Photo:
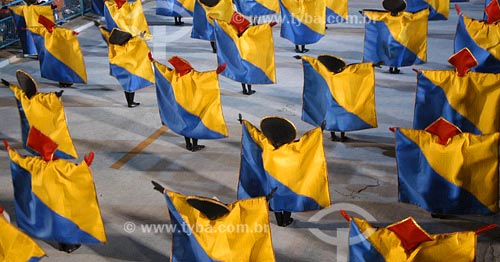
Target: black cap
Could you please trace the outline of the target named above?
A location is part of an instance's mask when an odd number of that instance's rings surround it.
[[[38,86],[33,77],[26,72],[22,70],[17,70],[16,73],[16,77],[20,87],[24,92],[29,99],[37,93]]]
[[[188,197],[187,200],[188,204],[189,204],[193,207],[198,210],[211,220],[214,220],[223,216],[229,213],[230,211],[225,204],[213,199],[198,197]]]
[[[337,73],[341,72],[346,66],[346,63],[340,58],[334,56],[328,55],[320,55],[319,57],[318,55],[318,60],[326,67],[332,72]]]
[[[216,5],[221,1],[219,0],[200,0],[201,3],[206,6],[211,7],[215,6]]]
[[[110,42],[108,43],[119,45],[123,45],[127,43],[133,36],[129,33],[125,31],[121,30],[117,28],[113,28],[108,41]]]
[[[406,9],[407,5],[405,0],[383,0],[383,8],[392,13],[393,15],[403,11]]]
[[[268,138],[275,148],[277,148],[285,144],[289,143],[295,140],[297,133],[296,129],[293,123],[286,119],[281,117],[277,117],[273,116],[274,117],[266,117],[260,122],[260,127],[264,135]]]

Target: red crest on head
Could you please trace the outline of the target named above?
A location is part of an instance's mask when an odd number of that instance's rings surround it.
[[[32,125],[29,132],[27,142],[27,146],[31,148],[35,151],[39,153],[45,161],[49,161],[53,159],[53,155],[59,145],[52,140],[52,139],[44,134],[39,130]]]
[[[239,34],[243,33],[250,24],[250,22],[242,15],[236,12],[234,12],[231,18],[230,23],[232,25],[237,29]]]
[[[409,252],[413,251],[420,243],[433,240],[428,234],[428,233],[421,228],[411,217],[410,217],[398,223],[388,226],[387,229],[395,233],[401,241],[404,248]]]
[[[448,62],[454,66],[455,66],[458,76],[465,76],[468,71],[472,68],[478,65],[478,62],[468,48],[463,48],[458,52],[453,55],[449,58]]]
[[[493,0],[486,6],[485,11],[486,15],[487,13],[487,19],[486,23],[489,24],[491,24],[500,21],[500,5],[498,1],[499,0]]]
[[[188,73],[192,70],[194,69],[187,60],[184,59],[177,56],[174,56],[168,60],[170,64],[172,64],[177,72],[182,76]]]
[[[439,137],[438,142],[439,143],[443,145],[447,145],[449,138],[450,138],[463,132],[457,127],[448,121],[441,117],[435,121],[424,130],[435,135]]]

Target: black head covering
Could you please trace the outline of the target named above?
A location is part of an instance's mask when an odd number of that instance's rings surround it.
[[[38,88],[37,84],[31,75],[30,75],[26,72],[22,70],[17,70],[16,73],[16,77],[20,87],[24,92],[28,98],[30,98],[36,94]]]
[[[277,148],[283,145],[291,142],[295,140],[297,133],[296,129],[293,123],[288,120],[284,118],[278,117],[266,117],[260,122],[260,127],[264,135],[268,138],[275,148]]]
[[[221,1],[219,0],[199,0],[200,2],[206,6],[211,7],[215,6],[216,5]]]
[[[121,30],[117,28],[113,28],[108,41],[110,42],[108,43],[119,45],[123,45],[127,43],[133,36],[129,33],[125,31]]]
[[[320,55],[319,57],[318,55],[318,60],[326,67],[332,72],[337,73],[341,72],[346,66],[346,63],[341,59],[337,57],[329,55]]]
[[[391,12],[392,15],[396,15],[400,12],[404,11],[406,9],[407,5],[405,0],[383,0],[383,8],[390,12]]]
[[[214,220],[223,216],[229,213],[230,210],[228,209],[226,205],[216,200],[207,198],[197,197],[188,197],[187,200],[188,204],[195,208],[205,215],[205,216],[211,220]]]

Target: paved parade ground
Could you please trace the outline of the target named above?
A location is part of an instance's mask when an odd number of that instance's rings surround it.
[[[239,114],[257,126],[263,116],[283,116],[294,122],[300,135],[314,127],[301,120],[303,78],[302,61],[295,59],[294,45],[279,36],[279,24],[273,28],[277,79],[277,84],[252,86],[257,92],[250,96],[242,95],[240,83],[219,76],[223,111],[230,137],[224,139],[199,141],[207,147],[197,153],[185,150],[184,138],[161,126],[154,85],[136,92],[136,100],[142,104],[135,108],[127,108],[123,91],[116,79],[110,76],[106,45],[92,21],[95,17],[87,16],[73,20],[64,25],[80,31],[79,38],[87,69],[88,85],[77,84],[64,90],[62,98],[70,132],[81,160],[87,152],[95,151],[95,159],[92,168],[98,198],[109,243],[101,245],[85,245],[70,255],[59,251],[44,241],[37,240],[48,256],[41,261],[166,261],[170,260],[172,235],[165,227],[170,221],[164,197],[154,190],[150,181],[155,180],[171,190],[188,195],[215,197],[226,203],[235,202],[240,162],[241,126],[237,119]],[[277,227],[274,215],[270,215],[273,247],[277,261],[347,261],[347,223],[337,211],[344,209],[349,214],[371,220],[378,226],[385,226],[412,215],[428,233],[437,233],[474,230],[490,223],[499,223],[499,216],[458,216],[447,219],[435,219],[426,211],[410,204],[398,203],[397,172],[393,135],[388,127],[412,127],[416,85],[416,76],[411,67],[402,68],[399,75],[388,74],[388,67],[376,68],[376,108],[378,128],[348,133],[349,141],[344,143],[330,141],[329,132],[324,132],[324,142],[332,204],[330,208],[317,212],[293,213],[294,223],[288,227]],[[155,16],[155,1],[143,3],[153,38],[148,43],[155,59],[164,64],[172,56],[177,55],[186,59],[199,71],[215,70],[217,66],[216,54],[212,54],[209,42],[190,38],[192,18],[184,18],[185,26],[173,26],[173,18]],[[308,56],[327,54],[339,56],[349,63],[361,62],[363,52],[364,26],[358,10],[365,8],[381,8],[380,0],[349,0],[349,23],[329,25],[325,36],[317,44],[308,45]],[[414,67],[421,69],[453,69],[447,62],[453,51],[453,42],[457,21],[457,13],[452,8],[448,21],[430,21],[428,36],[428,63]],[[16,84],[15,70],[22,69],[33,75],[43,92],[59,91],[57,83],[40,77],[38,61],[20,57],[19,47],[12,46],[2,51],[2,56],[11,56],[0,61],[0,77]],[[22,152],[19,116],[14,95],[8,88],[0,87],[0,139],[7,139],[12,146]],[[0,203],[14,217],[13,191],[7,151],[2,147],[0,151]],[[477,261],[500,261],[500,228],[478,236]],[[466,14],[475,18],[482,18],[483,1],[459,4]]]

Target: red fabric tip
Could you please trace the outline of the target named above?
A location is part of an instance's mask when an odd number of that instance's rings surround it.
[[[461,9],[458,4],[455,4],[455,8],[457,12],[458,15],[462,14],[461,13]]]
[[[6,139],[3,139],[3,142],[6,150],[10,149],[9,148],[9,145]]]
[[[345,219],[348,221],[352,220],[351,219],[351,217],[344,211],[346,210],[340,210],[340,213],[344,218]]]
[[[3,205],[2,207],[0,204],[0,213],[1,215],[4,211]]]
[[[75,31],[73,31],[72,34],[75,35],[79,35],[79,33]]]
[[[388,129],[392,132],[395,132],[396,130],[396,128],[395,127],[391,127]]]
[[[216,73],[218,74],[222,73],[225,69],[227,65],[226,63],[223,64],[217,67]]]
[[[125,0],[114,0],[118,7],[119,10],[127,1]]]
[[[89,167],[90,167],[94,159],[95,154],[93,153],[95,152],[89,152],[88,154],[84,156],[84,160]]]
[[[451,123],[444,119],[444,118],[441,117],[428,126],[425,130],[426,131],[433,134],[438,136],[438,143],[444,145],[448,143],[449,138],[450,138],[458,134],[462,133],[460,129]]]
[[[412,70],[417,73],[419,72],[418,69],[413,68]]]
[[[57,25],[55,23],[46,17],[41,15],[39,15],[38,20],[39,23],[41,24],[51,33],[53,32],[53,28]]]
[[[387,227],[387,229],[395,233],[401,241],[404,248],[409,252],[413,251],[420,243],[433,240],[422,228],[416,224],[416,222],[410,217],[402,221]]]
[[[278,22],[274,21],[269,24],[271,27],[272,27],[278,24],[276,23]]]
[[[484,227],[480,228],[475,231],[476,235],[489,231],[497,227],[499,225],[495,224],[492,224],[488,225]]]
[[[473,55],[468,48],[463,48],[449,58],[448,62],[454,66],[455,66],[458,76],[465,76],[470,69],[478,65],[478,63]]]
[[[245,17],[240,14],[236,12],[234,12],[231,18],[230,23],[232,25],[236,28],[239,34],[242,34],[247,28],[250,24],[250,23]]]
[[[154,62],[154,60],[153,56],[151,52],[148,52],[148,57],[151,62]]]
[[[500,21],[500,5],[498,1],[499,0],[492,0],[487,6],[485,9],[485,13],[487,14],[487,19],[486,23],[488,24],[492,24],[496,22]]]
[[[177,72],[182,76],[190,72],[193,68],[188,61],[184,59],[177,56],[174,56],[168,60],[170,64],[172,64]]]
[[[58,146],[51,138],[47,136],[40,131],[36,127],[32,126],[29,132],[27,142],[27,146],[31,148],[40,154],[45,161],[49,161],[53,159],[53,155],[56,150]]]

